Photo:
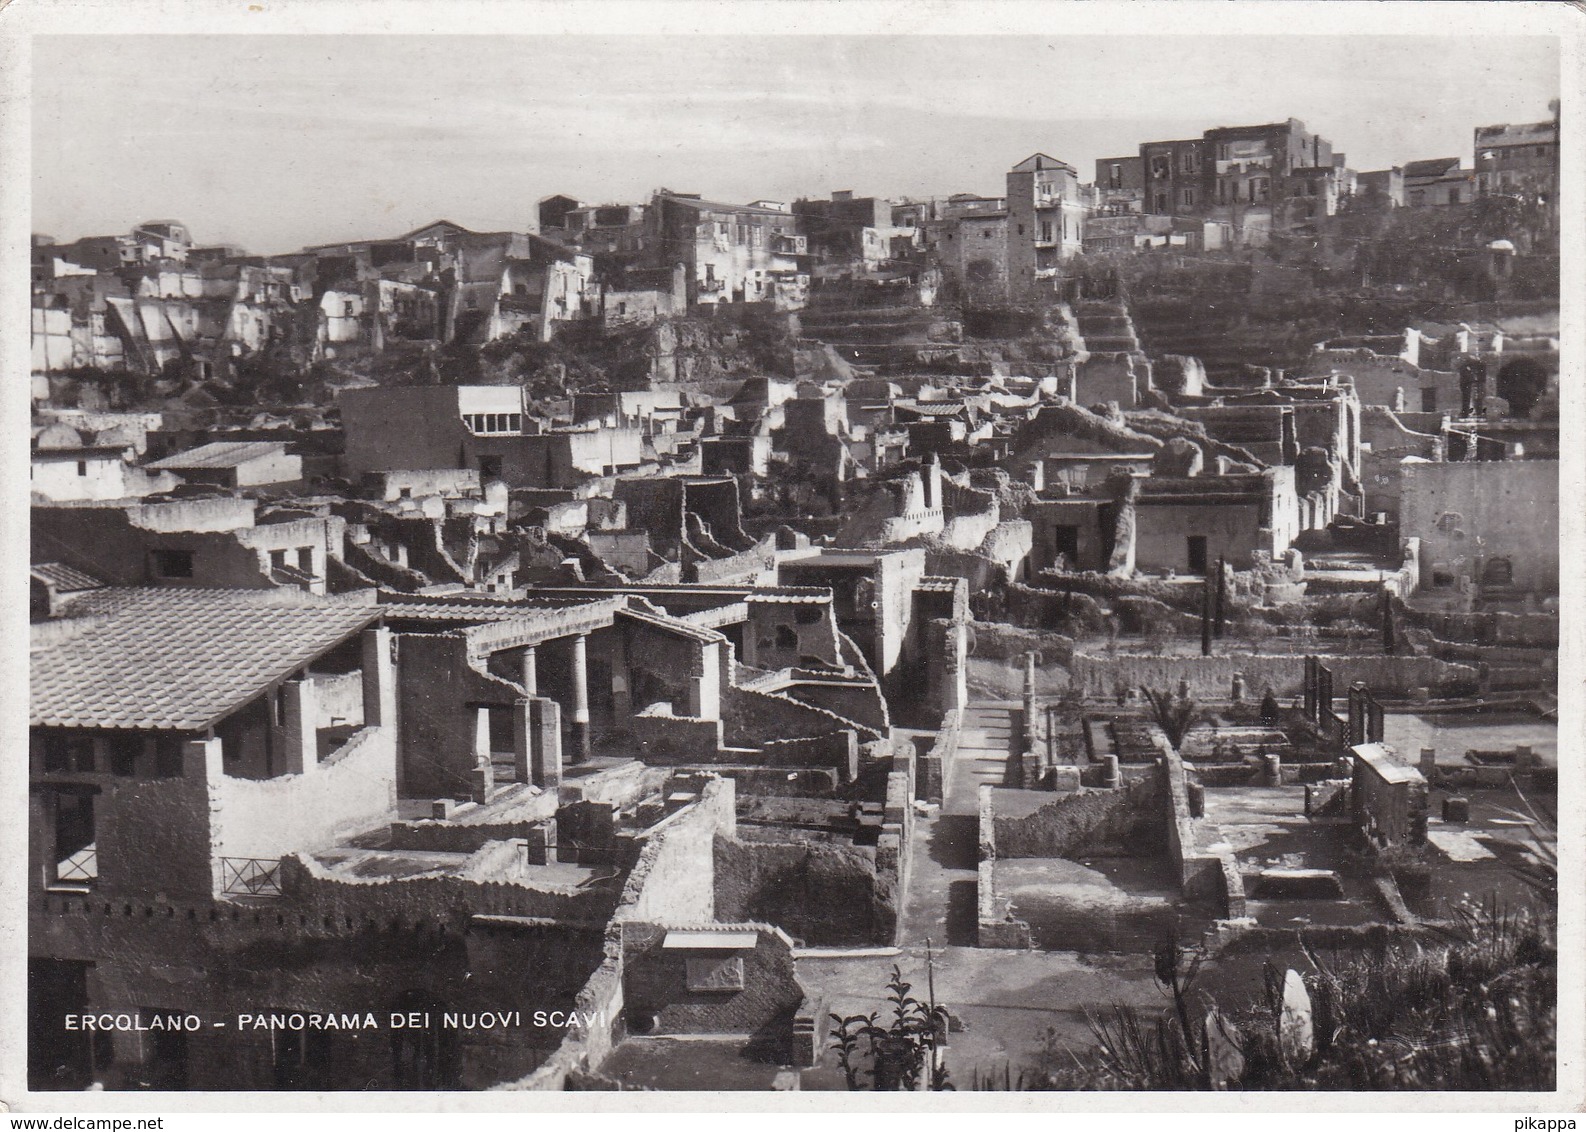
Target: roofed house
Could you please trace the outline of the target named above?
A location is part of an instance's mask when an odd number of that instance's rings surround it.
[[[117,892],[158,891],[210,896],[224,892],[239,861],[266,859],[328,843],[339,833],[379,818],[395,804],[395,748],[392,732],[379,726],[392,721],[390,650],[382,641],[377,607],[289,593],[98,588],[78,593],[64,604],[63,617],[34,624],[30,661],[30,762],[33,781],[30,862],[34,887]],[[335,805],[307,804],[309,796],[334,787]]]
[[[288,453],[284,442],[245,441],[241,442],[213,442],[149,463],[146,467],[152,470],[174,472],[188,483],[199,483],[234,489],[244,487],[296,481],[302,479],[302,458]]]
[[[1475,173],[1461,168],[1461,159],[1454,157],[1412,161],[1403,167],[1403,179],[1405,204],[1410,207],[1424,207],[1472,202],[1475,194]]]
[[[655,195],[645,215],[645,251],[655,267],[684,266],[687,299],[690,305],[730,302],[774,302],[778,309],[799,309],[804,303],[809,282],[807,237],[800,232],[800,220],[787,211],[704,200],[692,195],[662,192]]]

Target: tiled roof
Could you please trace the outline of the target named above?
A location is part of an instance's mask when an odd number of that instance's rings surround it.
[[[30,565],[30,573],[32,577],[51,586],[59,593],[70,593],[103,588],[105,583],[84,572],[64,564],[51,562]]]
[[[30,659],[30,723],[34,726],[199,730],[210,726],[379,617],[381,611],[374,605],[296,595],[284,601],[277,591],[174,589],[106,589],[81,595],[72,604],[73,615],[90,617],[74,635],[41,634]]]
[[[699,627],[683,620],[642,610],[629,608],[619,611],[618,615],[647,624],[678,636],[691,638],[702,643],[715,643],[725,639],[721,634],[713,630]]]
[[[1457,169],[1460,163],[1460,158],[1449,158],[1428,159],[1410,162],[1403,167],[1403,175],[1408,178],[1439,177]]]
[[[149,463],[146,467],[158,470],[173,470],[199,468],[231,468],[251,460],[279,455],[285,446],[280,442],[257,441],[253,442],[213,442]]]
[[[483,602],[459,601],[441,604],[392,603],[383,607],[391,617],[406,620],[425,620],[452,621],[456,620],[491,621],[522,619],[542,611],[541,607],[534,607],[523,605],[510,606]]]

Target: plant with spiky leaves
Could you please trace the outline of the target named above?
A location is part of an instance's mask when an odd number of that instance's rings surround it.
[[[952,1091],[948,1071],[937,1055],[947,1033],[948,1017],[944,1007],[931,1005],[911,996],[912,985],[903,980],[899,966],[894,963],[886,997],[892,1009],[891,1024],[881,1025],[879,1012],[844,1017],[835,1013],[829,1015],[832,1025],[831,1036],[850,1090],[900,1091],[913,1089],[926,1073],[928,1086],[932,1091]]]

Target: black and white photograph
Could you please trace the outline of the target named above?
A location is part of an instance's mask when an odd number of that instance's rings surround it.
[[[285,1112],[309,1095],[413,1112],[533,1111],[548,1103],[634,1112],[666,1092],[706,1109],[831,1111],[905,1091],[912,1111],[1051,1111],[1199,1093],[1213,1106],[1325,1111],[1339,1096],[1503,1112],[1575,1111],[1581,1101],[1581,860],[1580,730],[1581,277],[1580,9],[1548,3],[548,4],[17,3],[0,14],[6,62],[4,530],[15,624],[5,644],[3,1106],[14,1114],[173,1108]]]

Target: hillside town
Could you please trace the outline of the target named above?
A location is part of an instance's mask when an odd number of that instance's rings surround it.
[[[1152,142],[1084,169],[1048,152],[1010,153],[1004,183],[925,200],[860,194],[734,203],[665,188],[626,203],[546,195],[513,231],[473,231],[449,220],[276,255],[210,243],[175,218],[32,238],[28,1046],[31,1090],[802,1090],[1056,1087],[1441,1088],[1436,1040],[1346,1024],[1340,970],[1446,940],[1499,905],[1527,918],[1515,963],[1555,956],[1559,590],[1559,118],[1470,126],[1471,151],[1365,171],[1296,118]],[[1553,1064],[1483,1013],[1494,1056],[1488,1088],[1551,1088]],[[1125,1017],[1163,1028],[1161,1078],[1097,1045]],[[1327,1041],[1359,1037],[1335,1079]]]

